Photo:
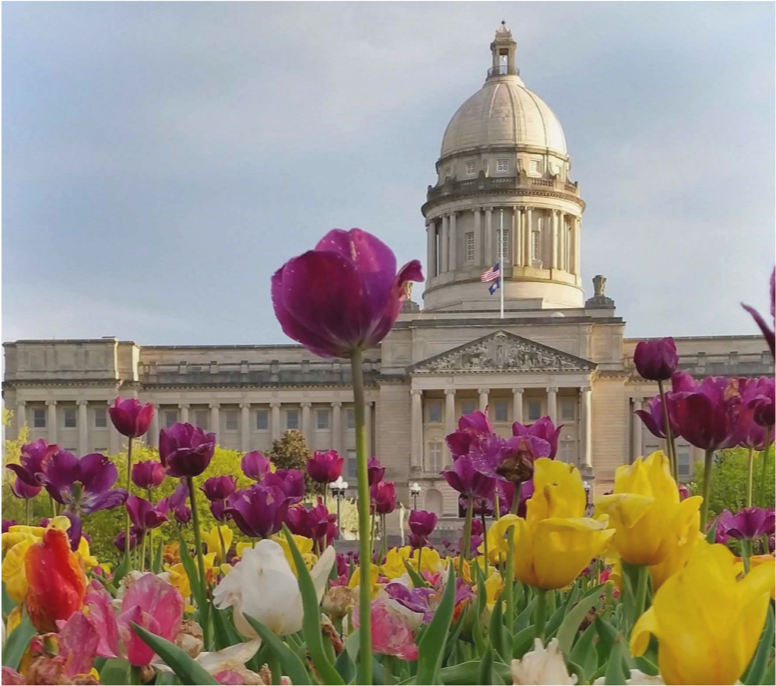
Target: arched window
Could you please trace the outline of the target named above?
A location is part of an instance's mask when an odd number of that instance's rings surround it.
[[[441,492],[435,488],[429,488],[425,495],[425,509],[434,513],[441,517],[443,513],[443,500]]]

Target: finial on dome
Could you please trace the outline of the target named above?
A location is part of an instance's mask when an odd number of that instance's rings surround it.
[[[505,20],[502,20],[501,23],[496,32],[498,34],[507,34],[511,35],[511,31],[506,25],[506,24]]]
[[[506,25],[505,20],[502,20],[501,25],[496,29],[494,41],[491,43],[492,61],[492,66],[488,72],[488,77],[520,74],[515,67],[515,54],[516,44],[512,37],[511,31]]]

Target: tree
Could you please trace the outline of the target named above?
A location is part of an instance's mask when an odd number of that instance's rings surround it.
[[[287,430],[280,440],[273,441],[272,449],[267,455],[276,468],[285,470],[292,469],[300,470],[304,474],[307,493],[312,494],[321,492],[319,486],[311,480],[307,474],[306,465],[307,461],[311,456],[311,452],[302,433],[297,430]]]

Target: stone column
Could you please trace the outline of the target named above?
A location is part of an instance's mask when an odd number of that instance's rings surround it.
[[[483,388],[478,389],[479,397],[479,410],[484,413],[488,407],[489,397],[489,389]]]
[[[116,455],[120,449],[120,435],[113,425],[113,424],[108,413],[107,420],[108,442],[108,453],[111,455]],[[148,432],[145,438],[147,445],[155,445],[154,441],[158,438],[158,427],[155,436],[154,431],[154,421],[156,420],[157,414],[154,410],[154,417]],[[112,402],[108,400],[107,407],[109,408],[113,406]]]
[[[512,247],[511,262],[514,268],[520,265],[520,241],[519,220],[519,216],[517,207],[512,207],[511,237],[512,235],[511,244]]]
[[[513,421],[523,423],[523,388],[513,388]]]
[[[442,215],[442,226],[440,250],[440,273],[444,273],[448,271],[449,267],[449,263],[448,259],[449,253],[449,220],[447,215]]]
[[[559,265],[558,260],[559,230],[558,216],[559,212],[558,210],[551,210],[552,214],[551,233],[551,269],[558,269]]]
[[[411,389],[411,453],[410,457],[411,469],[416,472],[420,471],[423,464],[423,420],[422,397],[422,390],[416,389]]]
[[[482,265],[482,247],[483,243],[482,226],[482,208],[475,208],[472,210],[474,218],[474,259],[475,265],[480,266]]]
[[[565,271],[568,271],[566,267],[566,246],[565,223],[565,212],[558,210],[558,268]]]
[[[89,452],[88,445],[88,400],[77,400],[78,412],[78,446],[79,454],[82,456]]]
[[[332,448],[341,454],[342,449],[341,440],[342,426],[342,416],[341,414],[342,402],[336,401],[331,403],[332,411]]]
[[[26,423],[26,402],[24,401],[17,402],[16,417],[16,437],[18,438],[22,429]]]
[[[189,407],[190,407],[188,403],[179,403],[178,407],[180,411],[180,421],[183,423],[189,423]]]
[[[301,423],[301,430],[303,435],[309,446],[310,444],[310,437],[311,433],[310,428],[311,404],[308,400],[301,403],[302,412]]]
[[[445,436],[455,431],[455,399],[456,389],[445,389]],[[447,457],[446,464],[450,464],[452,461],[452,456],[445,442],[444,452]]]
[[[150,427],[148,437],[148,443],[150,446],[157,447],[158,445],[160,429],[159,422],[159,413],[160,409],[158,405],[155,408]],[[118,434],[113,428],[110,433],[115,436],[119,444],[121,439],[118,439]]]
[[[241,448],[242,452],[246,453],[250,451],[251,424],[250,421],[250,412],[251,404],[248,402],[244,402],[240,404],[241,414],[240,424],[241,436]]]
[[[281,429],[281,417],[280,413],[281,403],[276,401],[270,403],[271,411],[271,439],[274,441],[279,440],[282,434]]]
[[[493,255],[493,238],[492,215],[493,207],[486,207],[486,214],[485,239],[485,255],[486,265],[489,267],[493,266],[494,262]]]
[[[549,387],[546,389],[547,393],[547,407],[548,415],[554,424],[557,424],[557,397],[558,387]]]
[[[531,250],[532,249],[531,242],[531,236],[533,227],[532,214],[532,208],[527,206],[525,213],[525,219],[523,231],[523,266],[531,266],[532,261]]]
[[[592,469],[592,390],[590,386],[580,387],[581,401],[581,408],[580,417],[582,440],[581,444],[582,448],[580,459],[580,468],[589,470]]]
[[[210,424],[210,432],[216,433],[217,437],[220,430],[220,404],[216,402],[213,402],[208,405],[211,411]]]
[[[457,254],[458,239],[457,228],[457,216],[456,212],[451,212],[449,216],[449,262],[448,267],[450,271],[455,271],[458,263]]]
[[[642,421],[635,413],[636,410],[642,409],[642,400],[639,398],[633,398],[632,401],[631,422],[632,436],[632,456],[631,463],[643,454],[643,440]]]
[[[581,271],[581,249],[580,251],[581,243],[580,239],[581,233],[581,217],[574,217],[573,224],[573,252],[574,260],[573,273],[578,276],[580,275]]]
[[[436,250],[436,225],[435,220],[431,219],[426,225],[427,233],[427,256],[428,274],[429,278],[436,276],[437,261]]]
[[[47,426],[48,442],[51,444],[56,443],[57,439],[57,400],[46,400],[47,410]]]

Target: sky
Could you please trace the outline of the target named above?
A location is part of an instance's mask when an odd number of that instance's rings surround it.
[[[767,281],[774,262],[774,81],[774,5],[770,3],[165,3],[144,2],[30,3],[3,3],[2,39],[2,339],[119,337],[147,345],[286,343],[268,298],[271,275],[285,260],[308,249],[329,229],[359,227],[376,234],[395,250],[399,263],[425,256],[425,229],[421,209],[446,125],[459,106],[483,85],[494,29],[505,19],[517,43],[517,63],[526,85],[548,103],[563,124],[576,179],[587,204],[582,226],[582,268],[587,297],[592,295],[592,276],[603,273],[629,337],[752,334],[758,331],[739,303],[743,301],[767,311]]]

